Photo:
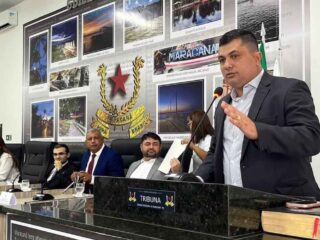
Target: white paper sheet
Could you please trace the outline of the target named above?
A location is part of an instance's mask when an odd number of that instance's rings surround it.
[[[175,139],[172,144],[166,155],[159,168],[157,169],[160,171],[166,174],[168,174],[170,170],[170,162],[172,158],[178,158],[182,153],[185,149],[187,145],[185,144],[181,144],[181,139]]]

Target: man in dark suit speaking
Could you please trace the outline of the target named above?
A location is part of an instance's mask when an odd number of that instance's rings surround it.
[[[320,127],[309,88],[303,81],[281,77],[275,77],[262,70],[260,62],[261,58],[256,38],[251,32],[238,29],[227,32],[220,38],[219,56],[220,68],[226,82],[232,86],[232,92],[221,100],[215,112],[215,135],[212,139],[211,145],[208,155],[196,173],[205,181],[212,181],[218,183],[222,183],[280,194],[300,196],[314,196],[320,200],[320,191],[315,181],[310,162],[310,157],[320,152]]]
[[[105,145],[103,137],[98,129],[89,129],[86,135],[86,145],[88,149],[83,155],[81,162],[80,172],[74,172],[71,177],[72,181],[77,181],[77,179],[91,185],[95,184],[94,183],[94,176],[117,176],[124,177],[123,164],[122,159],[120,155],[110,148]]]

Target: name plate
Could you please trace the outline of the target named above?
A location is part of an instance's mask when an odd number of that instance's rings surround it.
[[[173,191],[164,191],[149,189],[133,188],[129,187],[128,190],[128,206],[131,207],[135,207],[150,208],[163,211],[175,212],[175,192]]]

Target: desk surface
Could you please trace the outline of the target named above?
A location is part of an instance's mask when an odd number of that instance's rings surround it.
[[[0,191],[5,191],[11,188],[12,186],[12,184],[10,183],[5,182],[7,181],[0,181]],[[32,184],[30,185],[31,189],[39,189],[41,188],[41,184]],[[20,189],[20,183],[16,183],[15,182],[14,187]]]
[[[145,223],[141,222],[106,216],[94,212],[93,199],[92,195],[81,198],[71,198],[41,202],[31,202],[24,204],[13,206],[2,206],[1,211],[5,213],[11,213],[41,221],[52,222],[91,231],[129,239],[173,239],[178,240],[197,239],[201,240],[222,239],[227,239],[222,237],[198,232],[190,231],[184,229],[172,228],[159,225]],[[258,233],[244,236],[240,236],[231,239],[247,239],[258,240],[275,239],[280,240],[293,238],[270,235],[268,234]],[[71,194],[57,196],[56,198],[72,196]],[[28,200],[24,198],[23,201]]]

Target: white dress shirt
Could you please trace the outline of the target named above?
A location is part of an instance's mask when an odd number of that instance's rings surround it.
[[[193,153],[192,158],[190,162],[189,173],[195,172],[202,163],[203,162],[199,156],[197,155],[195,151],[193,151]],[[208,134],[204,137],[206,138],[201,139],[198,144],[195,145],[205,151],[209,151],[212,136]]]
[[[3,152],[0,157],[0,181],[6,181],[12,183],[13,180],[16,179],[17,175],[19,175],[19,173],[18,169],[13,167],[13,159],[11,155],[5,152]]]
[[[90,184],[94,184],[94,176],[93,174],[95,169],[100,156],[105,146],[104,144],[103,144],[100,150],[94,154],[96,155],[94,159],[94,163],[92,171],[92,178]],[[90,151],[90,156],[88,161],[87,164],[86,168],[86,172],[88,172],[88,168],[91,160],[92,158],[93,153],[91,152]]]
[[[155,158],[147,161],[143,159],[141,160],[141,164],[136,168],[130,176],[130,178],[147,179],[147,177],[152,167],[156,160]]]
[[[244,136],[243,132],[229,121],[227,116],[224,123],[223,148],[223,167],[225,184],[233,185],[241,187],[243,186],[240,165]],[[247,115],[251,106],[257,88],[261,80],[264,71],[262,70],[253,80],[246,84],[243,88],[243,95],[238,98],[234,89],[231,91],[232,105],[242,112]]]

